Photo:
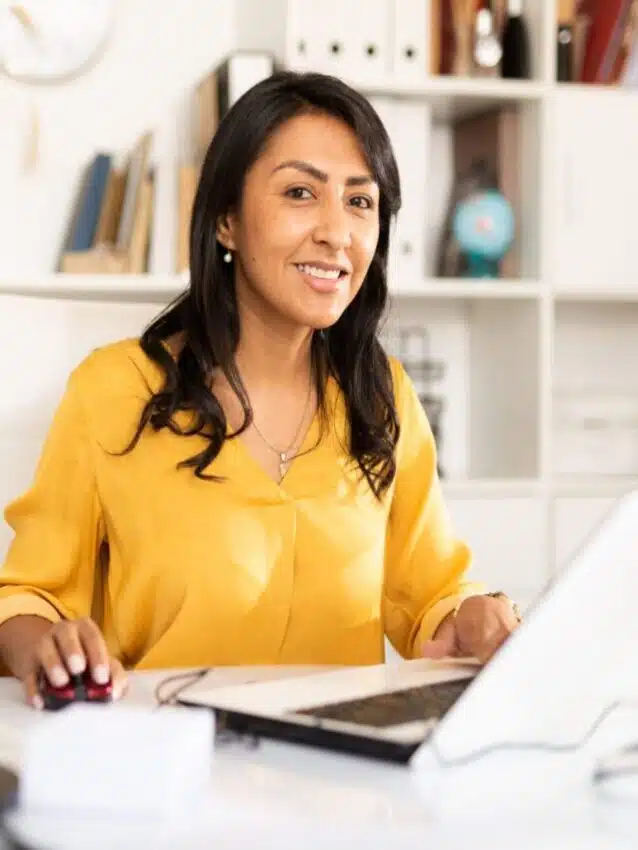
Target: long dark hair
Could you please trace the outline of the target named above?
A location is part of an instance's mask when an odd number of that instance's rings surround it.
[[[224,117],[207,151],[193,207],[190,235],[190,284],[187,290],[151,323],[140,338],[141,349],[164,373],[164,382],[144,406],[135,434],[126,451],[133,449],[147,424],[156,430],[167,428],[180,435],[201,435],[208,443],[202,451],[178,464],[193,469],[199,478],[215,478],[205,472],[228,438],[225,412],[210,387],[214,369],[221,369],[245,410],[243,424],[230,438],[236,437],[253,422],[250,403],[233,358],[241,335],[232,266],[223,262],[224,249],[216,239],[216,226],[220,217],[239,207],[245,176],[274,132],[289,119],[308,112],[325,113],[343,120],[355,133],[380,191],[380,231],[376,251],[365,280],[355,299],[332,327],[313,335],[311,348],[320,409],[324,408],[325,381],[328,375],[336,379],[344,396],[349,426],[349,452],[378,498],[388,488],[395,474],[395,449],[399,431],[389,363],[376,335],[387,304],[387,263],[391,220],[400,208],[400,186],[397,166],[386,130],[374,109],[364,97],[334,77],[316,73],[278,72],[247,91]],[[175,357],[164,343],[175,334],[182,334],[183,345]],[[174,416],[182,410],[190,413],[188,427],[178,425]]]

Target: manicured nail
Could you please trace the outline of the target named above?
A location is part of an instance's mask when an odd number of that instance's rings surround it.
[[[85,660],[83,656],[77,653],[70,655],[67,662],[70,672],[74,675],[79,675],[83,673],[85,669]]]
[[[69,679],[68,675],[62,667],[57,666],[52,669],[51,674],[51,683],[56,687],[63,687],[68,683]]]
[[[31,698],[31,703],[34,709],[39,710],[43,710],[44,706],[44,702],[42,697],[38,693]]]
[[[97,665],[93,670],[93,677],[96,683],[103,685],[107,684],[109,680],[109,672],[108,668],[104,665]]]
[[[113,687],[113,699],[117,701],[121,699],[123,695],[125,687],[125,682],[116,682]]]

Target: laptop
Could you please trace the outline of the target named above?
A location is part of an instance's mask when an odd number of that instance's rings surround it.
[[[603,710],[618,697],[618,674],[624,658],[638,647],[638,491],[619,499],[596,532],[546,588],[526,615],[523,623],[484,668],[471,659],[420,660],[359,667],[297,671],[291,679],[283,673],[274,681],[257,676],[254,681],[218,686],[205,681],[183,693],[178,702],[186,706],[207,707],[215,712],[218,729],[292,742],[404,764],[410,763],[425,744],[436,748],[439,758],[451,763],[472,758],[497,746],[578,742],[585,735]]]

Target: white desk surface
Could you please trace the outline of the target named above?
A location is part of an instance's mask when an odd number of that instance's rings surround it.
[[[103,850],[151,848],[234,848],[254,846],[284,848],[411,848],[510,850],[591,850],[638,847],[638,803],[605,802],[591,785],[591,773],[597,757],[638,738],[638,713],[628,708],[613,715],[584,749],[574,754],[545,754],[537,752],[510,752],[492,755],[466,767],[444,770],[427,764],[421,771],[262,740],[256,748],[243,743],[224,744],[212,754],[214,766],[210,802],[205,811],[194,812],[190,822],[151,836],[144,824],[107,825],[56,822],[55,835],[48,831],[46,847]],[[30,726],[40,721],[40,715],[23,704],[19,684],[10,679],[0,679],[0,762],[19,766],[21,743]],[[154,687],[167,673],[135,674],[126,703],[152,705]],[[17,822],[32,836],[41,836],[43,824],[23,819]]]

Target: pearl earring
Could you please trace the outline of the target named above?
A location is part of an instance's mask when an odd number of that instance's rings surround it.
[[[232,261],[232,252],[228,251],[223,255],[224,262],[229,263]]]

